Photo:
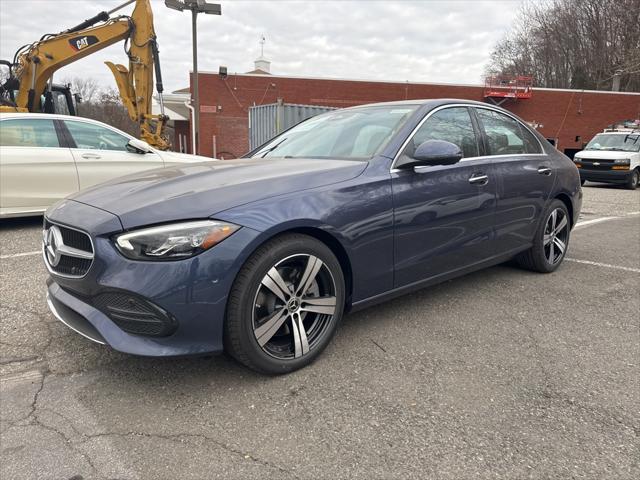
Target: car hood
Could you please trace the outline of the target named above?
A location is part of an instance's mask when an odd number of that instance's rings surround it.
[[[357,176],[366,168],[368,162],[324,159],[269,159],[246,159],[190,164],[151,170],[123,177],[90,188],[68,197],[75,201],[96,207],[118,216],[125,229],[157,223],[188,219],[205,218],[233,207],[275,196],[318,187],[348,180]]]
[[[610,160],[630,158],[633,155],[638,153],[636,152],[615,151],[609,150],[584,150],[577,153],[574,158],[577,159],[610,159]]]

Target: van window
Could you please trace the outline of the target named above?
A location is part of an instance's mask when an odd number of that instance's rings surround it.
[[[617,133],[615,134],[598,134],[589,142],[585,148],[585,150],[604,150],[615,151],[636,152],[640,152],[640,133]]]

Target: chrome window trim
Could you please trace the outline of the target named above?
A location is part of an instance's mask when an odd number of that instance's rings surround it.
[[[44,262],[47,269],[50,274],[56,276],[64,278],[75,279],[81,279],[85,277],[89,272],[93,264],[95,257],[95,246],[93,240],[91,236],[88,232],[63,224],[54,222],[49,219],[45,216],[44,221],[49,223],[55,225],[70,229],[83,234],[88,237],[93,251],[91,260],[91,264],[84,275],[80,276],[69,275],[60,273],[53,270],[50,265],[46,254],[46,250],[45,245],[43,239],[42,246],[42,253]]]
[[[432,115],[441,110],[448,108],[460,107],[471,108],[477,108],[490,110],[504,114],[521,125],[532,133],[536,139],[543,153],[529,153],[519,154],[497,155],[486,155],[462,158],[459,163],[473,160],[491,158],[500,158],[518,156],[547,156],[542,144],[536,135],[525,125],[509,112],[504,111],[490,106],[460,103],[453,103],[451,104],[442,105],[431,110],[418,124],[412,131],[405,141],[402,143],[401,147],[395,155],[390,169],[390,173],[397,173],[403,169],[394,168],[400,156],[410,141],[421,127]]]

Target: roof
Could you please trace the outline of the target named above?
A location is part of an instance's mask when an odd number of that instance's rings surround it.
[[[248,72],[247,73],[247,74],[258,75],[273,75],[269,72],[265,71],[261,69],[255,69],[255,70]]]
[[[380,102],[359,105],[347,108],[356,108],[376,106],[391,106],[396,105],[400,106],[407,105],[420,105],[418,106],[429,105],[436,106],[450,104],[454,104],[477,105],[479,106],[495,108],[496,106],[482,102],[466,99],[444,98],[433,98],[431,99],[415,99],[398,101]],[[498,107],[499,111],[504,109]]]
[[[484,89],[484,84],[471,84],[459,83],[437,82],[418,82],[406,80],[401,81],[395,80],[357,79],[334,77],[336,78],[328,77],[298,76],[292,75],[278,75],[268,74],[275,78],[279,78],[309,80],[339,81],[350,82],[375,83],[418,85],[447,86],[452,87],[472,87],[480,89]],[[640,96],[640,92],[606,91],[594,90],[532,87],[533,91],[550,91],[567,92],[586,93],[603,94]],[[258,73],[248,72],[246,73],[230,73],[227,75],[248,76],[261,76],[265,73]],[[212,71],[199,71],[200,74],[207,75],[218,75],[218,72]]]

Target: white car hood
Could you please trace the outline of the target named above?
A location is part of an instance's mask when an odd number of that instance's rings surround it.
[[[217,161],[219,160],[214,158],[196,155],[167,151],[163,151],[159,153],[160,155],[165,162],[172,163],[197,163],[209,161]]]
[[[637,155],[637,152],[625,152],[621,151],[601,150],[584,150],[577,153],[574,158],[577,159],[608,159],[612,160],[619,159],[627,159],[634,155]]]

